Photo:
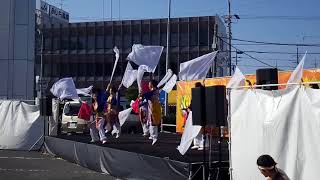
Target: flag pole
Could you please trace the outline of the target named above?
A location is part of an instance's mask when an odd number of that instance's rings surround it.
[[[171,0],[168,0],[168,10],[167,27],[167,37],[166,54],[166,72],[168,71],[169,67],[169,56],[170,40],[170,27],[171,11]],[[166,92],[165,94],[165,99],[164,110],[164,114],[167,118],[168,114],[168,97]],[[163,118],[161,118],[161,132],[163,132]]]

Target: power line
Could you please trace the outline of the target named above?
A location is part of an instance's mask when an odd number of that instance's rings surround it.
[[[247,40],[235,38],[232,38],[232,40],[237,41],[243,42],[254,43],[256,44],[255,45],[271,45],[288,46],[311,46],[320,47],[320,44],[308,44],[302,43],[304,44],[292,43],[287,43],[271,42],[259,41]],[[227,37],[226,37],[222,37],[220,38],[227,39]],[[244,43],[243,45],[245,45]],[[254,45],[254,44],[251,44],[253,45]]]
[[[233,48],[239,51],[244,52],[242,53],[253,59],[259,62],[268,66],[272,67],[277,68],[275,67],[274,66],[264,62],[254,57],[247,53],[247,51],[242,51],[231,44],[229,44],[221,38],[219,37],[217,37],[221,39],[221,41],[227,44]]]

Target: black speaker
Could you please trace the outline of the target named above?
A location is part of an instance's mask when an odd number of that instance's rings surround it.
[[[227,110],[226,91],[226,87],[221,85],[207,87],[205,87],[205,99],[206,119],[206,124],[218,127],[219,126],[225,126],[227,118]]]
[[[278,72],[277,68],[267,68],[265,69],[257,69],[256,72],[256,84],[259,85],[274,84],[278,84]],[[266,86],[261,88],[261,89],[268,90],[277,90],[278,88],[278,86]]]
[[[43,116],[52,116],[52,98],[50,97],[43,97],[45,98],[40,98],[40,115]]]
[[[205,89],[203,86],[199,86],[201,87],[192,88],[192,98],[191,102],[192,116],[193,125],[198,125],[205,126],[205,118],[206,120],[205,113]]]

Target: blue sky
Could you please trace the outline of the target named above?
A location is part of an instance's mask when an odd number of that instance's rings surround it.
[[[233,38],[248,40],[271,42],[288,43],[320,44],[320,14],[319,10],[320,4],[320,0],[307,0],[303,1],[295,0],[231,0],[232,8],[232,14],[238,14],[241,20],[234,20],[232,26]],[[157,18],[162,18],[167,16],[167,0],[113,0],[112,13],[113,19],[134,19]],[[62,0],[64,9],[70,13],[71,21],[89,21],[102,20],[104,15],[104,19],[110,19],[110,0],[92,0]],[[172,0],[172,8],[171,12],[173,17],[200,16],[213,15],[217,14],[221,16],[227,14],[227,0]],[[292,70],[296,65],[296,46],[279,46],[235,45],[238,49],[246,51],[288,52],[294,54],[266,54],[248,53],[258,59],[275,66],[277,64],[280,69],[288,69]],[[305,67],[309,68],[315,68],[315,61],[320,68],[320,45],[319,47],[299,47],[299,55],[301,55],[306,51],[319,54],[308,54]],[[251,59],[244,55],[240,55],[239,61],[240,69],[246,73],[254,73],[256,68],[261,68],[263,65]],[[47,0],[49,3],[60,7],[61,0]],[[233,41],[233,44],[244,44],[243,42]],[[119,1],[120,3],[120,14],[119,11]]]

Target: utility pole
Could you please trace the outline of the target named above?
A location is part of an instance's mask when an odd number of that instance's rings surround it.
[[[110,18],[111,22],[113,18],[112,15],[113,17],[112,10],[112,0],[110,0]]]
[[[232,20],[231,11],[231,4],[230,0],[228,0],[228,37],[229,35],[228,39],[229,43],[228,41],[229,45],[229,73],[230,77],[232,74],[232,70],[231,65],[232,67],[231,62],[232,64],[231,55],[231,40],[232,36],[231,29],[231,18]]]
[[[171,11],[171,0],[168,0],[168,9],[167,26],[167,35],[166,52],[166,73],[168,70],[170,65],[169,62],[169,56],[170,50],[169,52],[170,46],[170,27]],[[165,98],[164,111],[164,115],[167,116],[168,114],[168,97],[166,92],[165,94]],[[163,132],[163,127],[161,124],[161,132]]]

